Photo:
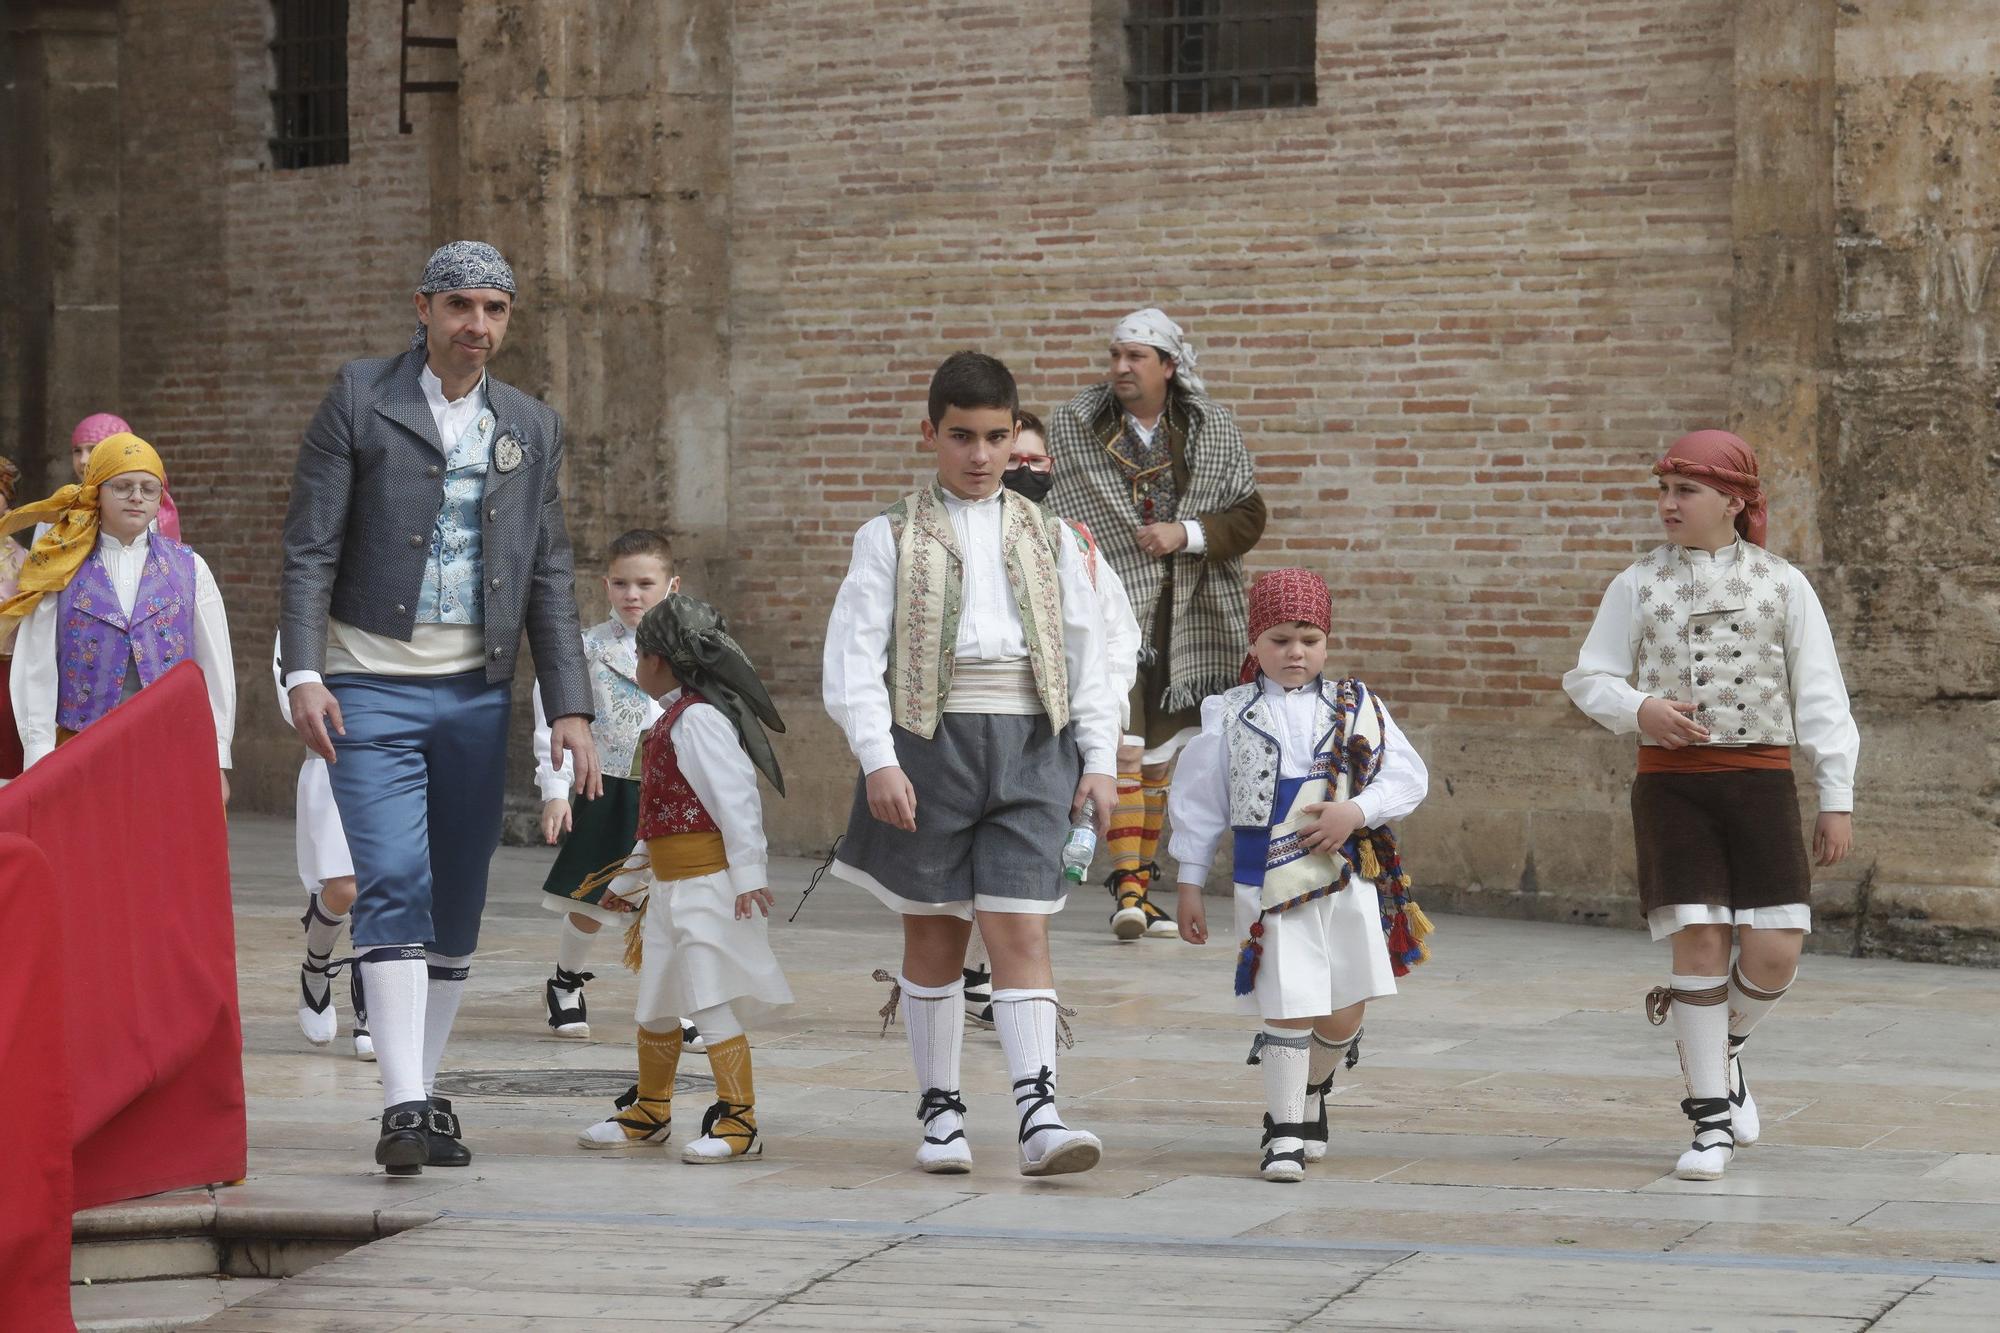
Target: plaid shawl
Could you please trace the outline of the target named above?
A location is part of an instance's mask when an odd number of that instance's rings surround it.
[[[1171,571],[1169,685],[1158,706],[1170,712],[1197,706],[1203,698],[1236,685],[1246,636],[1245,585],[1241,559],[1214,561],[1182,551],[1159,561],[1140,552],[1135,536],[1139,520],[1126,469],[1111,457],[1123,437],[1123,413],[1106,383],[1087,389],[1055,412],[1050,422],[1049,448],[1056,462],[1049,506],[1064,518],[1086,524],[1127,589],[1137,623],[1147,632],[1153,623],[1157,601]],[[1200,394],[1171,393],[1163,424],[1181,433],[1191,477],[1178,511],[1188,518],[1228,508],[1255,492],[1255,478],[1240,431],[1227,409]]]

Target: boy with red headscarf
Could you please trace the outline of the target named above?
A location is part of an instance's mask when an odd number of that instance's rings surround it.
[[[1703,429],[1680,438],[1654,466],[1665,541],[1611,582],[1564,690],[1582,711],[1616,734],[1640,734],[1639,762],[1632,797],[1641,905],[1654,939],[1672,940],[1672,976],[1646,998],[1653,1023],[1673,1019],[1688,1096],[1680,1105],[1696,1131],[1673,1173],[1684,1180],[1719,1179],[1737,1147],[1756,1142],[1761,1125],[1739,1062],[1740,1046],[1792,983],[1810,917],[1811,872],[1792,770],[1793,747],[1811,764],[1820,802],[1811,855],[1820,866],[1836,865],[1850,851],[1853,780],[1860,745],[1827,619],[1805,575],[1764,548],[1767,504],[1752,448],[1730,432]]]
[[[1248,594],[1249,654],[1238,686],[1202,702],[1202,730],[1184,749],[1169,803],[1180,888],[1177,918],[1182,939],[1200,945],[1208,940],[1201,891],[1218,844],[1231,835],[1239,950],[1235,985],[1238,1011],[1264,1019],[1248,1062],[1262,1065],[1267,1102],[1260,1173],[1268,1181],[1294,1182],[1327,1151],[1326,1099],[1339,1063],[1355,1063],[1366,1001],[1396,993],[1395,977],[1423,958],[1428,923],[1407,899],[1407,885],[1386,823],[1414,811],[1428,793],[1428,770],[1378,699],[1360,680],[1324,678],[1332,595],[1319,574],[1292,567],[1263,575]]]

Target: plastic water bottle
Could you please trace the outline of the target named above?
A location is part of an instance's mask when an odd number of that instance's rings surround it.
[[[1072,826],[1061,852],[1062,877],[1072,883],[1083,883],[1095,853],[1097,838],[1095,827],[1095,798],[1087,798],[1076,823]]]

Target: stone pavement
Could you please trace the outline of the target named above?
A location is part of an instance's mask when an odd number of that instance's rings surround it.
[[[1991,1327],[2000,1304],[2000,985],[1992,972],[1815,956],[1750,1050],[1766,1136],[1717,1183],[1676,1182],[1665,1174],[1686,1136],[1671,1038],[1645,1023],[1639,1000],[1665,971],[1665,952],[1632,932],[1443,917],[1434,960],[1370,1015],[1362,1062],[1335,1085],[1330,1156],[1295,1187],[1256,1179],[1259,1079],[1243,1062],[1251,1025],[1227,1013],[1231,944],[1113,943],[1095,890],[1057,919],[1057,976],[1078,1037],[1061,1070],[1066,1114],[1106,1139],[1105,1164],[1087,1175],[1033,1182],[1016,1175],[1005,1071],[992,1033],[968,1032],[964,1075],[977,1167],[970,1177],[925,1177],[909,1165],[917,1128],[901,1027],[882,1038],[873,968],[896,963],[891,919],[861,892],[829,879],[788,926],[811,865],[790,860],[773,867],[782,909],[773,939],[801,1002],[754,1037],[765,1159],[705,1170],[677,1160],[709,1097],[704,1061],[685,1062],[675,1148],[600,1155],[571,1146],[633,1070],[630,979],[600,947],[588,1044],[548,1036],[540,996],[556,927],[536,901],[548,851],[505,848],[446,1074],[477,1160],[470,1169],[388,1180],[370,1161],[379,1092],[373,1066],[304,1045],[294,1020],[299,901],[288,823],[240,817],[234,827],[252,1177],[211,1195],[214,1210],[246,1232],[305,1219],[387,1236],[279,1283],[259,1285],[205,1327],[234,1330],[555,1329],[1458,1329],[1929,1329]],[[136,1207],[210,1206],[196,1191]]]

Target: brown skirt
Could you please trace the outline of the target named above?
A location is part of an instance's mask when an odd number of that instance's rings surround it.
[[[1673,904],[1704,904],[1743,910],[1810,901],[1811,874],[1794,777],[1790,770],[1747,770],[1717,773],[1642,773],[1635,778],[1631,798],[1637,853],[1637,876],[1642,913]]]

